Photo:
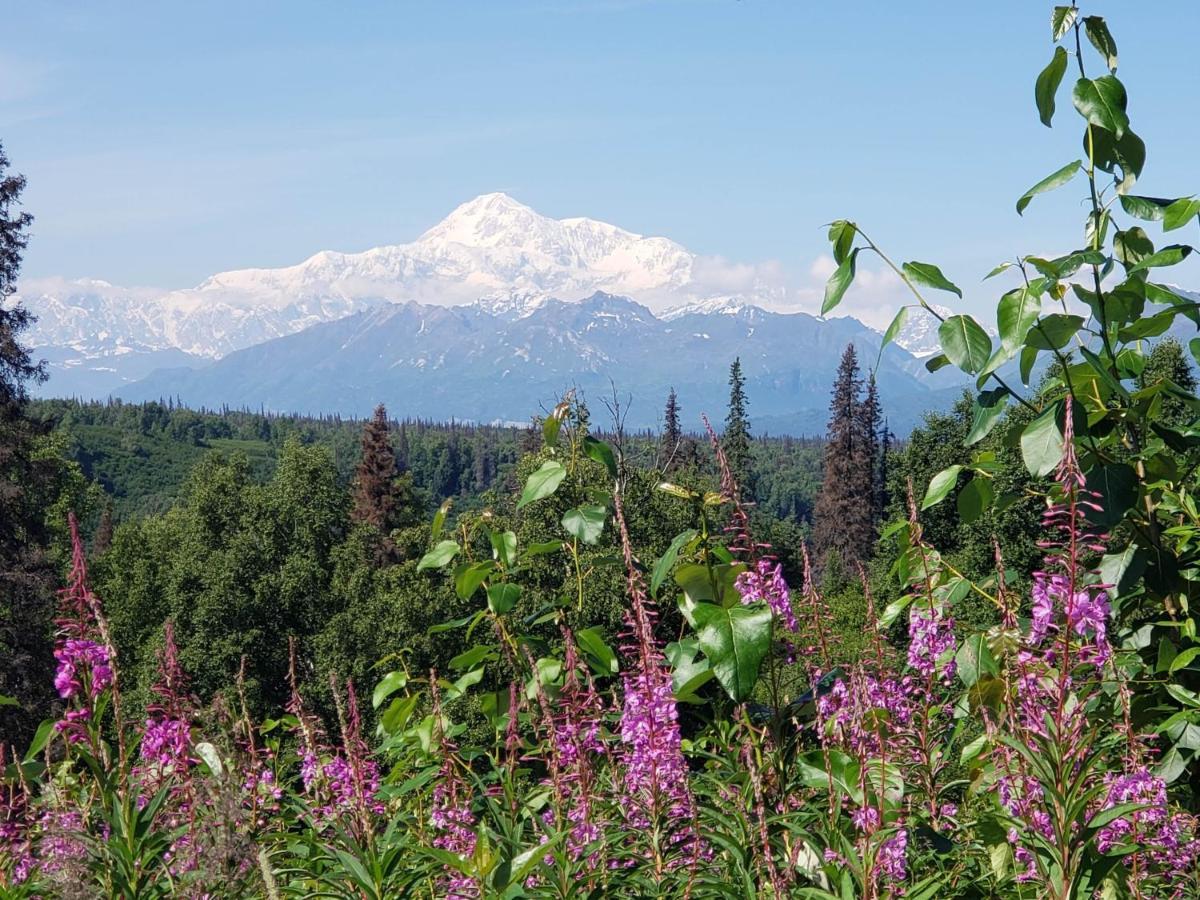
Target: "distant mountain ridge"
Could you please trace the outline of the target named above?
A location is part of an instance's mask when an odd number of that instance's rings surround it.
[[[415,303],[389,304],[238,351],[202,369],[161,371],[120,391],[122,398],[137,401],[179,396],[187,405],[231,405],[294,412],[331,412],[364,415],[379,401],[412,416],[481,421],[522,421],[550,406],[566,389],[579,389],[595,406],[614,389],[630,399],[628,424],[632,427],[655,427],[668,389],[676,388],[689,427],[698,427],[702,411],[718,422],[724,415],[729,363],[739,355],[747,378],[752,417],[760,429],[778,433],[813,434],[825,430],[832,377],[847,342],[856,344],[867,367],[879,353],[880,335],[853,319],[823,320],[803,314],[777,314],[750,305],[660,316],[633,300],[599,292],[581,301],[545,300],[517,315],[480,303],[452,308]],[[900,348],[887,347],[880,358],[880,382],[885,405],[895,431],[907,431],[925,409],[950,401],[960,382],[951,375],[930,376],[919,361]]]

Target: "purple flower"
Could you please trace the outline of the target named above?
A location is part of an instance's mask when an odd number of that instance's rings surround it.
[[[878,829],[880,822],[880,818],[878,810],[872,806],[864,806],[855,810],[851,816],[852,821],[856,828],[865,833],[870,834]]]
[[[624,746],[624,783],[630,817],[635,827],[647,827],[654,816],[691,819],[693,814],[691,797],[688,786],[686,761],[683,756],[677,709],[670,674],[663,665],[657,665],[626,676],[624,682],[624,702],[619,732]]]
[[[910,640],[907,657],[909,665],[923,676],[932,677],[941,663],[941,677],[948,681],[954,676],[956,669],[954,654],[956,643],[953,620],[943,617],[939,608],[925,609],[914,606],[910,612],[909,629]]]
[[[894,883],[904,881],[907,876],[906,852],[907,846],[907,829],[901,827],[896,833],[882,843],[879,848],[876,859],[876,870],[886,879]]]
[[[764,601],[789,632],[797,632],[799,628],[797,620],[791,604],[789,588],[782,574],[782,565],[773,563],[768,559],[759,559],[754,569],[748,570],[738,575],[735,581],[735,586],[741,596],[743,605]]]
[[[83,690],[82,677],[87,673],[91,698],[95,698],[112,684],[113,676],[108,648],[90,640],[68,638],[60,642],[54,653],[57,663],[54,685],[62,699],[70,699]]]

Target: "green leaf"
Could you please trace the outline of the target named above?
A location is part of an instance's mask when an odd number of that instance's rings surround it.
[[[1051,127],[1053,115],[1055,111],[1055,96],[1067,69],[1068,59],[1066,50],[1062,47],[1056,47],[1051,60],[1038,76],[1035,85],[1035,99],[1041,121],[1046,127]]]
[[[495,653],[492,647],[477,645],[451,659],[448,664],[451,669],[469,669],[490,658],[495,658]]]
[[[431,527],[431,540],[436,541],[440,538],[446,518],[453,504],[453,499],[446,499],[440,506],[433,519]]]
[[[770,608],[762,603],[751,606],[736,605],[728,608],[708,603],[698,603],[692,611],[698,627],[697,635],[700,647],[709,661],[718,680],[733,701],[741,702],[750,696],[757,681],[760,665],[770,646],[772,613]]]
[[[939,503],[954,489],[959,475],[963,468],[962,465],[955,464],[939,472],[932,477],[921,505],[922,510],[927,509]]]
[[[884,333],[880,349],[882,353],[882,348],[892,343],[903,327],[907,319],[909,306],[902,306],[897,312],[895,316]]]
[[[1144,141],[1129,128],[1118,138],[1107,130],[1094,128],[1085,133],[1083,143],[1084,153],[1090,155],[1098,169],[1115,175],[1118,167],[1122,170],[1122,178],[1117,186],[1118,194],[1123,195],[1127,193],[1142,173],[1146,158],[1146,149]]]
[[[36,758],[42,751],[56,732],[56,722],[49,720],[45,720],[38,727],[23,760],[27,762]]]
[[[943,351],[953,364],[969,374],[975,374],[982,370],[990,358],[992,349],[991,340],[983,329],[971,316],[957,315],[948,318],[940,325],[938,333]]]
[[[1200,647],[1193,646],[1186,649],[1179,653],[1170,664],[1169,673],[1174,673],[1189,666],[1200,654]]]
[[[1110,463],[1092,468],[1086,475],[1086,488],[1100,494],[1099,509],[1089,507],[1085,508],[1085,518],[1093,524],[1105,529],[1113,527],[1123,519],[1125,514],[1138,500],[1138,478],[1133,468],[1126,463]]]
[[[1081,78],[1076,82],[1073,92],[1074,106],[1091,125],[1110,131],[1118,141],[1129,127],[1129,120],[1126,112],[1127,98],[1125,89],[1121,82],[1113,75],[1106,75],[1096,79]]]
[[[457,595],[464,600],[469,599],[490,574],[496,570],[496,563],[491,560],[462,564],[455,569],[455,587]]]
[[[1026,345],[1042,350],[1057,350],[1065,346],[1083,325],[1084,320],[1082,316],[1057,313],[1042,317],[1027,334]]]
[[[692,703],[704,702],[694,693],[702,686],[714,678],[715,674],[708,659],[701,654],[697,637],[692,636],[669,644],[663,650],[672,670],[673,691],[677,700]]]
[[[1035,196],[1060,187],[1072,180],[1081,169],[1081,160],[1075,160],[1040,181],[1024,193],[1018,200],[1016,206],[1017,213],[1021,214]]]
[[[854,278],[856,260],[859,250],[856,248],[847,255],[827,281],[821,312],[822,317],[832,311],[840,302]]]
[[[984,276],[983,280],[987,280],[1000,274],[1012,267],[1015,264],[1011,262],[1002,262],[992,269],[988,274]]]
[[[958,494],[956,503],[959,516],[964,523],[970,524],[978,520],[984,514],[994,498],[994,490],[990,479],[980,476],[976,476],[970,480]]]
[[[537,542],[529,545],[525,550],[524,554],[526,558],[530,558],[538,556],[547,555],[561,550],[563,543],[560,539],[544,542]]]
[[[546,460],[541,467],[530,475],[527,480],[521,497],[517,505],[517,509],[550,496],[555,492],[567,474],[565,467],[556,460]]]
[[[381,706],[385,699],[398,690],[406,686],[407,682],[407,674],[402,671],[390,671],[375,686],[372,696],[372,705],[376,710]]]
[[[417,571],[421,571],[428,568],[441,568],[448,564],[459,553],[461,548],[456,541],[447,540],[440,542],[431,550],[424,555],[418,564]]]
[[[999,302],[997,310],[997,323],[1002,344],[1007,349],[1014,351],[1022,345],[1029,330],[1040,314],[1042,305],[1040,297],[1033,291],[1023,286],[1006,293]]]
[[[668,548],[655,564],[650,581],[650,593],[652,597],[657,597],[659,589],[677,560],[680,550],[698,534],[694,529],[688,529],[675,536]]]
[[[1172,266],[1181,262],[1189,256],[1193,250],[1192,246],[1184,245],[1170,245],[1142,259],[1129,269],[1130,274],[1147,268]]]
[[[1057,43],[1075,23],[1078,13],[1077,7],[1072,6],[1060,5],[1053,8],[1051,19],[1053,40]]]
[[[973,687],[985,675],[995,676],[1000,671],[987,643],[986,636],[981,633],[974,633],[967,637],[956,654],[957,674],[967,688]]]
[[[828,235],[832,248],[835,262],[840,265],[847,259],[854,241],[856,230],[853,223],[845,220],[837,220],[831,224]]]
[[[962,299],[962,291],[945,277],[941,271],[936,265],[914,261],[903,263],[902,270],[911,281],[936,289],[953,293]]]
[[[484,614],[480,611],[460,618],[430,626],[426,633],[431,636],[436,634],[454,630],[470,623]]]
[[[1145,565],[1144,556],[1138,553],[1138,547],[1131,542],[1122,550],[1104,555],[1098,567],[1101,583],[1112,586],[1111,595],[1121,596],[1129,592],[1140,577]]]
[[[1179,229],[1190,223],[1200,212],[1200,199],[1190,198],[1182,198],[1171,203],[1166,209],[1163,216],[1163,231],[1169,231]]]
[[[1105,60],[1109,71],[1115,73],[1118,65],[1118,56],[1116,43],[1103,18],[1098,16],[1087,16],[1083,21],[1088,39]]]
[[[566,512],[562,519],[562,525],[566,531],[582,543],[591,545],[597,543],[603,531],[607,515],[606,507],[599,505],[581,505]]]
[[[1059,422],[1061,403],[1056,403],[1049,406],[1026,426],[1020,438],[1020,445],[1023,459],[1029,472],[1036,477],[1042,477],[1053,471],[1058,465],[1062,457],[1064,445],[1063,435]]]
[[[583,442],[584,450],[588,457],[604,466],[610,477],[616,478],[618,474],[618,468],[611,445],[587,435]]]
[[[1161,221],[1164,217],[1166,209],[1173,201],[1161,198],[1122,194],[1119,198],[1124,211],[1128,214],[1146,221]]]
[[[16,698],[6,695],[0,695],[0,707],[7,706],[20,706],[20,702]]]
[[[497,583],[489,586],[487,591],[488,607],[494,614],[501,615],[512,610],[520,599],[521,591],[520,585],[511,583]]]
[[[505,567],[512,567],[517,561],[517,550],[518,544],[516,534],[512,531],[504,531],[502,532],[489,532],[489,538],[492,545],[495,558],[501,562]]]
[[[1026,346],[1021,351],[1019,364],[1021,381],[1027,386],[1030,382],[1030,377],[1039,352],[1036,348]]]
[[[575,633],[577,642],[587,655],[595,661],[600,671],[615,675],[619,669],[617,656],[602,638],[599,627],[594,626]]]
[[[973,407],[972,424],[964,442],[966,446],[971,446],[983,439],[989,434],[1000,419],[1007,405],[1009,394],[1005,389],[1001,388],[993,391],[983,392],[973,400]]]
[[[927,370],[932,373],[951,364],[949,359],[943,352],[931,357],[924,363]]]

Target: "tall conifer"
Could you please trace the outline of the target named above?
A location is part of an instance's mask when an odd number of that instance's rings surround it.
[[[676,391],[673,387],[669,391],[664,414],[664,427],[662,437],[661,455],[664,471],[668,472],[673,470],[679,466],[682,449],[682,435],[679,418],[679,409]]]
[[[751,481],[751,460],[749,422],[747,415],[747,399],[745,391],[745,382],[739,357],[731,364],[729,381],[730,389],[729,404],[722,441],[722,447],[728,460],[731,471],[741,487],[744,496],[753,496]]]
[[[362,457],[355,471],[353,519],[371,525],[386,534],[394,525],[397,502],[395,481],[397,476],[396,457],[390,441],[390,433],[385,405],[379,404],[376,408],[373,417],[364,428],[362,440]]]
[[[847,575],[852,575],[857,564],[864,563],[870,558],[874,539],[873,519],[875,472],[869,428],[864,422],[866,412],[861,396],[863,384],[853,344],[847,346],[840,363],[833,389],[821,487],[814,510],[814,547],[818,564],[822,569],[834,554]]]

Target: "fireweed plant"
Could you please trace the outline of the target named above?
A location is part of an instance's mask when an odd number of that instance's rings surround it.
[[[595,439],[572,397],[542,420],[543,443],[514,503],[450,521],[445,507],[435,516],[421,577],[450,579],[470,614],[429,629],[463,634],[466,647],[442,672],[411,672],[402,648],[381,663],[369,696],[347,678],[315,685],[306,648],[291,644],[290,699],[277,718],[256,723],[247,712],[245,685],[203,707],[191,694],[170,621],[163,625],[154,686],[142,709],[122,697],[120,664],[73,520],[71,573],[60,599],[54,682],[62,707],[27,748],[0,747],[0,891],[8,897],[482,897],[1135,898],[1200,896],[1200,851],[1190,766],[1200,730],[1190,586],[1199,523],[1189,489],[1196,462],[1193,430],[1157,419],[1163,395],[1198,406],[1169,384],[1137,388],[1144,341],[1197,307],[1149,274],[1190,251],[1180,245],[1155,251],[1140,228],[1117,228],[1114,205],[1172,227],[1194,220],[1200,204],[1131,194],[1144,157],[1129,126],[1113,40],[1102,20],[1059,6],[1053,16],[1054,54],[1035,91],[1045,123],[1072,55],[1080,71],[1073,102],[1086,121],[1086,156],[1031,190],[1019,205],[1082,172],[1089,179],[1089,246],[1061,259],[1022,258],[1013,264],[1021,282],[1000,300],[1000,348],[966,315],[942,323],[944,359],[996,385],[980,394],[971,440],[1006,426],[1042,486],[1044,561],[1020,597],[998,546],[993,578],[969,581],[922,534],[921,510],[950,496],[964,470],[945,471],[883,536],[902,595],[879,611],[864,572],[861,597],[874,627],[861,654],[844,651],[806,556],[802,583],[790,586],[770,547],[755,537],[749,507],[711,428],[718,489],[660,483],[690,523],[660,554],[638,546],[636,498],[620,446]],[[855,224],[833,226],[839,269],[830,283],[830,309],[849,285],[859,251],[879,252]],[[624,613],[612,634],[582,619],[585,596],[608,591]],[[956,621],[955,607],[971,596],[993,607],[995,625],[976,633]],[[896,268],[911,288],[955,289],[934,266],[912,262]],[[991,460],[975,459],[964,516],[987,500]],[[1043,352],[1055,359],[1036,391],[1018,394]],[[1086,77],[1084,38],[1111,73]],[[1003,404],[1029,408],[1009,427]],[[562,587],[547,601],[545,571]],[[1069,293],[1091,312],[1078,316]]]

